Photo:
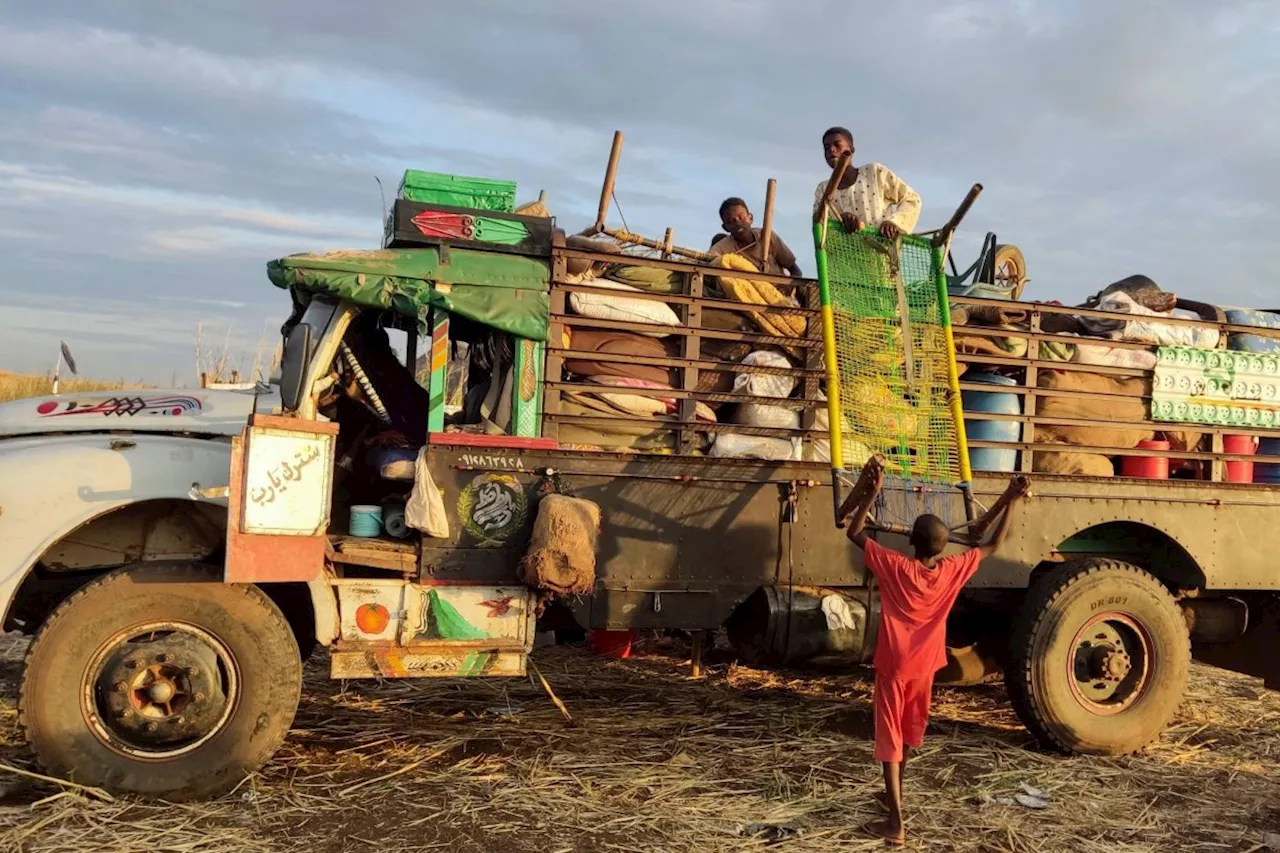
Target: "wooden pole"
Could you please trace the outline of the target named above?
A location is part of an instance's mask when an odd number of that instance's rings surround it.
[[[670,259],[672,254],[673,242],[673,229],[669,226],[665,232],[662,251],[664,259]]]
[[[623,132],[619,130],[614,135],[609,159],[604,179],[594,230],[598,233],[604,230],[607,215],[613,195],[617,172],[624,136]]]
[[[975,183],[966,195],[961,204],[953,214],[951,218],[942,229],[934,235],[932,243],[935,246],[943,246],[948,243],[952,235],[983,189],[982,184]]]
[[[765,202],[764,215],[761,238],[762,262],[762,269],[767,269],[769,261],[772,237],[772,227],[777,179],[770,178],[767,183]]]
[[[602,228],[600,232],[620,242],[633,244],[659,250],[665,250],[667,245],[663,242],[649,239],[637,234],[621,229],[614,229]],[[680,255],[700,261],[707,262],[713,261],[715,257],[708,253],[700,251],[677,246],[670,246],[671,253]]]
[[[849,164],[851,153],[847,151],[841,154],[833,170],[832,175],[828,182],[817,211],[825,216],[825,210],[841,181]]]
[[[702,675],[702,660],[705,632],[704,630],[694,632],[692,640],[691,663],[691,678],[700,678]]]

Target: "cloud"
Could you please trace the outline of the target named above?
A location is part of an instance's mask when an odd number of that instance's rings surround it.
[[[163,311],[220,300],[258,317],[282,304],[262,275],[262,262],[274,255],[336,245],[374,245],[380,236],[378,175],[389,193],[405,166],[518,179],[525,198],[544,188],[561,223],[575,229],[592,220],[611,131],[629,134],[612,219],[657,236],[670,225],[683,245],[702,246],[716,229],[715,209],[723,197],[740,194],[759,207],[766,177],[779,178],[778,229],[804,257],[809,199],[822,170],[816,137],[831,123],[854,128],[860,158],[886,162],[925,196],[924,225],[939,225],[975,180],[986,186],[955,247],[964,267],[987,229],[1021,246],[1029,261],[1032,297],[1073,300],[1131,272],[1146,272],[1166,287],[1202,300],[1261,304],[1271,300],[1269,242],[1279,223],[1280,63],[1273,57],[1280,7],[1264,2],[971,0],[901,4],[766,0],[652,1],[637,15],[605,2],[490,0],[443,4],[372,0],[353,7],[285,0],[194,5],[144,2],[7,4],[0,30],[0,74],[18,82],[0,94],[0,238],[8,263],[0,288],[13,293],[35,280],[60,300],[108,293],[128,301],[164,292]],[[0,359],[13,359],[15,344],[3,340]]]

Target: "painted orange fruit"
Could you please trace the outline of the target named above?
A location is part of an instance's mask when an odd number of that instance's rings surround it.
[[[390,613],[387,608],[378,603],[367,603],[360,606],[355,613],[355,622],[360,631],[367,634],[380,634],[386,629],[390,620]]]

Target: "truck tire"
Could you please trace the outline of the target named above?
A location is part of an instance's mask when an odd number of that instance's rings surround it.
[[[1075,754],[1120,755],[1140,749],[1156,737],[1173,716],[1184,693],[1191,655],[1188,629],[1174,598],[1158,580],[1140,568],[1115,560],[1091,559],[1062,565],[1040,580],[1032,589],[1014,624],[1010,664],[1006,671],[1006,686],[1015,710],[1026,728],[1045,745]]]
[[[256,586],[221,584],[216,567],[187,563],[148,563],[115,571],[92,582],[63,602],[40,628],[27,654],[19,701],[19,722],[40,764],[53,774],[118,793],[129,793],[177,801],[215,796],[228,792],[275,754],[291,724],[300,698],[301,664],[292,630],[277,606]]]

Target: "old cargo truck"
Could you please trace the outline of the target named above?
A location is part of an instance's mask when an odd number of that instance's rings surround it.
[[[287,257],[269,265],[270,278],[293,296],[278,387],[231,391],[140,391],[52,396],[0,405],[0,593],[7,628],[34,634],[20,690],[21,727],[43,767],[84,784],[174,799],[221,794],[269,759],[287,733],[300,693],[302,660],[322,645],[334,678],[522,675],[539,615],[545,627],[721,629],[750,661],[785,664],[823,656],[868,662],[875,647],[878,593],[833,519],[815,283],[761,272],[754,297],[726,293],[723,265],[613,252],[558,234],[549,218],[401,200],[394,205],[385,249]],[[1178,705],[1192,656],[1280,684],[1276,571],[1267,530],[1280,514],[1280,493],[1269,483],[1274,423],[1261,407],[1255,421],[1191,425],[1152,420],[1154,370],[1145,360],[1061,358],[1087,339],[1060,323],[1133,321],[1108,311],[957,296],[956,308],[998,310],[1001,323],[957,328],[964,393],[992,393],[991,372],[1010,406],[965,410],[972,423],[997,422],[1005,431],[971,446],[1006,453],[973,478],[976,500],[990,503],[1016,469],[1036,480],[1005,547],[976,576],[954,622],[957,671],[981,676],[980,660],[1000,665],[1019,716],[1046,743],[1077,753],[1116,754],[1139,748],[1158,734]],[[589,499],[602,509],[594,579],[589,594],[559,600],[521,583],[520,566],[541,501],[553,493]],[[1217,309],[1197,305],[1198,317],[1162,319],[1168,327],[1201,329],[1215,359],[1231,339],[1274,340],[1280,333],[1230,322]],[[1177,476],[1140,479],[1122,458],[1165,460]],[[1104,393],[1060,380],[1088,375],[1118,380]],[[407,364],[387,345],[388,328],[408,334]],[[1151,353],[1150,344],[1108,340],[1111,351]],[[1138,444],[1176,427],[1181,444]],[[1099,400],[1123,403],[1113,416],[1089,405]],[[1257,482],[1230,482],[1252,461]]]

